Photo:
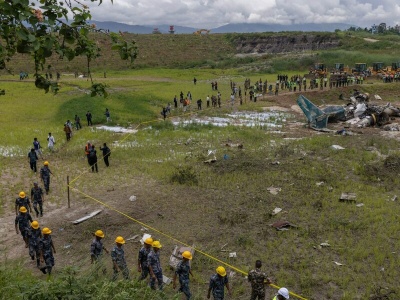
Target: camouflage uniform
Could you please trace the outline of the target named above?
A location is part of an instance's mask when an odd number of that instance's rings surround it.
[[[112,280],[116,280],[118,276],[119,270],[122,270],[122,272],[124,279],[129,279],[129,272],[124,255],[124,251],[122,247],[114,246],[114,247],[111,252],[111,255],[112,261],[116,263],[119,269],[116,269],[114,265],[113,266],[114,273],[113,276]]]
[[[15,201],[18,211],[20,207],[24,206],[28,211],[28,213],[32,212],[30,210],[30,202],[29,197],[26,196],[25,198],[19,198],[21,197],[16,198],[16,201]]]
[[[191,293],[189,287],[189,283],[190,265],[189,261],[180,261],[178,264],[175,272],[179,277],[180,288],[179,291],[185,294],[187,300],[191,299]]]
[[[33,206],[37,217],[39,216],[39,212],[40,212],[40,216],[43,216],[43,192],[41,188],[39,187],[33,187],[31,190],[31,197],[33,201]],[[39,206],[39,211],[37,208],[38,204]]]
[[[218,275],[219,274],[215,274],[211,276],[209,285],[209,289],[213,290],[212,291],[212,294],[214,298],[214,300],[223,300],[224,298],[224,287],[227,283],[228,285],[228,277],[226,276],[223,277]]]
[[[39,250],[41,251],[46,267],[48,275],[49,274],[51,274],[52,267],[55,265],[52,247],[52,239],[50,235],[45,235],[44,237],[39,240]]]
[[[155,290],[155,282],[157,279],[159,289],[162,290],[163,286],[163,277],[162,270],[160,262],[160,253],[159,251],[155,252],[156,251],[151,250],[147,258],[148,263],[148,267],[152,267],[153,272],[156,278],[151,277],[150,282],[150,287]]]
[[[264,283],[268,278],[266,274],[259,269],[257,267],[255,270],[251,270],[248,275],[248,281],[251,282],[252,291],[250,300],[257,300],[255,299],[264,300],[265,298],[265,283]]]
[[[151,250],[151,247],[147,248],[146,247],[142,247],[139,251],[138,258],[139,261],[141,266],[141,273],[140,280],[144,280],[148,275],[149,274],[148,261],[148,256]]]
[[[95,264],[96,264],[95,267],[96,274],[99,269],[102,269],[103,273],[106,273],[106,270],[103,263],[102,257],[103,253],[103,249],[104,247],[102,242],[100,239],[94,238],[94,239],[91,244],[90,253],[91,251],[91,257],[92,257]]]
[[[39,242],[42,237],[41,228],[35,229],[31,227],[28,231],[27,237],[28,235],[29,250],[29,254],[31,257],[33,261],[36,255],[37,267],[41,266],[40,265],[40,257]]]
[[[45,166],[41,168],[40,173],[41,177],[43,181],[46,192],[48,195],[50,183],[50,176],[51,172],[49,168]]]
[[[28,236],[28,232],[30,228],[30,223],[33,222],[31,215],[27,212],[28,213],[19,213],[16,217],[15,221],[15,225],[18,225],[19,230],[24,240],[26,240],[27,236]]]

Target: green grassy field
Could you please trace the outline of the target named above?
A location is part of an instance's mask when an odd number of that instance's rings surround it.
[[[243,85],[245,78],[275,80],[277,73],[247,73],[240,69],[170,69],[156,68],[107,72],[105,79],[101,70],[94,74],[94,80],[109,85],[110,96],[106,99],[87,95],[89,81],[62,76],[60,92],[56,95],[46,94],[35,88],[32,81],[11,81],[13,76],[2,76],[1,87],[7,94],[1,97],[0,148],[10,151],[0,158],[2,184],[0,201],[2,218],[7,220],[6,231],[13,231],[13,201],[20,190],[28,190],[35,177],[30,171],[26,156],[34,137],[38,137],[45,148],[47,132],[52,132],[57,141],[55,153],[44,152],[55,175],[44,219],[39,221],[54,229],[54,237],[57,248],[56,267],[52,280],[47,282],[30,263],[22,245],[12,248],[12,244],[23,241],[14,234],[5,234],[2,244],[0,282],[3,287],[0,292],[0,299],[53,299],[57,297],[75,299],[180,299],[169,286],[163,293],[152,292],[135,281],[110,283],[111,265],[107,259],[108,274],[95,278],[90,267],[88,249],[92,231],[102,228],[106,232],[105,246],[110,249],[117,234],[127,237],[142,233],[142,225],[117,213],[114,208],[159,231],[148,230],[163,243],[162,260],[165,275],[172,277],[173,273],[167,266],[170,251],[176,243],[171,236],[231,265],[246,273],[252,268],[256,259],[261,259],[274,282],[307,299],[386,299],[377,297],[391,293],[387,299],[399,299],[400,291],[397,281],[399,274],[398,201],[390,201],[398,194],[400,158],[398,140],[381,137],[379,128],[351,136],[339,136],[332,133],[315,134],[303,126],[291,127],[292,122],[305,122],[302,116],[289,114],[281,129],[276,131],[263,127],[219,127],[208,125],[173,126],[171,122],[161,120],[160,110],[177,95],[191,91],[195,100],[212,94],[210,81],[217,80],[224,100],[222,108],[205,110],[197,114],[201,117],[222,117],[232,111],[227,102],[231,80]],[[64,122],[78,113],[84,126],[86,110],[92,111],[95,125],[105,124],[105,107],[111,110],[112,125],[128,126],[139,129],[137,133],[128,135],[92,129],[85,126],[67,144],[62,130]],[[208,278],[220,263],[196,251],[193,266],[196,280],[190,283],[195,299],[205,299]],[[99,174],[90,174],[83,152],[87,139],[98,147],[106,141],[112,150],[111,165],[107,170],[99,160]],[[296,94],[283,94],[278,97],[267,97],[262,101],[236,106],[239,111],[262,111],[265,106],[290,106],[295,104]],[[364,91],[382,96],[386,100],[398,105],[398,85],[375,82],[358,87]],[[231,279],[234,299],[249,299],[250,289],[245,278],[236,269],[226,268],[236,273]],[[353,87],[308,94],[316,104],[338,103],[338,93],[350,94]],[[76,226],[68,221],[103,206],[84,195],[89,195],[108,205],[101,215]],[[125,246],[127,259],[133,278],[137,278],[136,263],[138,242],[128,242]],[[337,201],[342,192],[354,192],[363,207]],[[279,220],[286,220],[298,226],[287,231],[277,231],[268,225]],[[73,179],[72,208],[66,208],[66,175]],[[213,164],[204,164],[209,150],[216,150],[217,161]],[[225,249],[238,254],[232,259],[220,248],[226,244]],[[346,149],[336,152],[329,147],[336,143]],[[285,211],[275,216],[270,215],[275,206]],[[242,143],[244,148],[226,147],[227,143]],[[269,192],[270,186],[282,189],[276,196]],[[271,299],[276,289],[268,288],[268,295]],[[341,49],[337,57],[345,57],[346,51]],[[137,202],[128,201],[131,195],[137,196]],[[286,69],[287,74],[295,74],[300,71]],[[182,111],[173,111],[172,116],[182,115]],[[198,79],[197,86],[192,83],[194,75]],[[331,247],[320,247],[323,242],[329,243]],[[69,250],[63,245],[73,245]]]

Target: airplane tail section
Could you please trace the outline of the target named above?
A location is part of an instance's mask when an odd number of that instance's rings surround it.
[[[314,104],[312,102],[302,95],[300,95],[297,100],[297,103],[302,110],[303,112],[306,116],[311,126],[311,127],[320,129],[325,128],[327,127],[328,119],[329,116],[323,111]]]

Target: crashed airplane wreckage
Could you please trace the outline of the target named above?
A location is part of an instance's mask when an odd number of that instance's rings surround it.
[[[383,106],[368,103],[369,97],[368,93],[364,94],[356,91],[352,97],[350,97],[350,102],[346,105],[331,105],[321,108],[318,107],[304,96],[300,95],[297,100],[299,106],[307,118],[310,127],[315,130],[322,131],[328,131],[327,126],[328,122],[336,122],[341,121],[346,122],[356,127],[381,126],[388,124],[392,117],[400,117],[400,108],[394,107],[389,103]]]

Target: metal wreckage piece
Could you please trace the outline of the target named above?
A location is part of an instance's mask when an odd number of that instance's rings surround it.
[[[356,127],[382,126],[389,123],[392,117],[400,117],[400,109],[393,106],[389,103],[385,105],[377,105],[368,103],[369,99],[369,93],[361,93],[355,89],[355,92],[347,105],[331,105],[321,108],[317,106],[304,96],[300,95],[297,100],[297,103],[307,118],[310,127],[315,130],[321,131],[328,130],[327,127],[328,122],[346,121],[348,123]]]

